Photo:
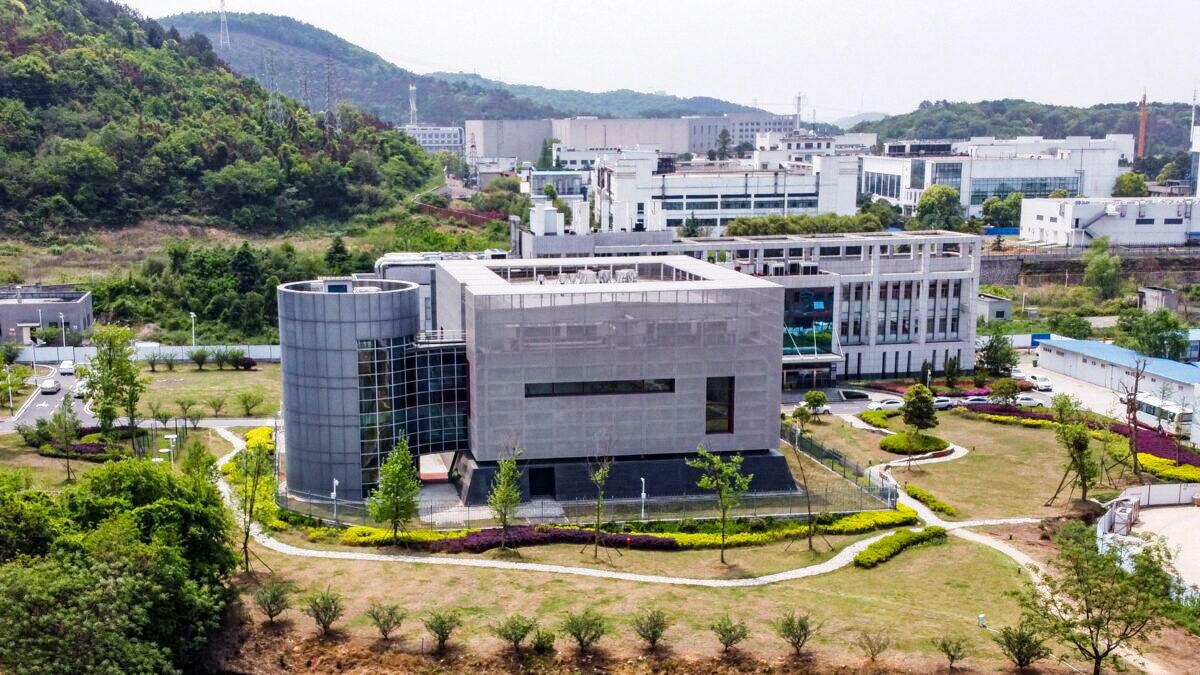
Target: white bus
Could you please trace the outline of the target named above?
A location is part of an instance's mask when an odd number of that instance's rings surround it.
[[[1144,393],[1139,393],[1137,397],[1137,410],[1136,417],[1138,422],[1150,428],[1157,429],[1175,435],[1190,435],[1192,420],[1192,409],[1172,401]]]

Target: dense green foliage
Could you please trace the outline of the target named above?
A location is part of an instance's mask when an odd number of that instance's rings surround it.
[[[57,498],[28,488],[17,481],[0,480],[0,584],[0,669],[9,672],[170,672],[195,666],[194,658],[218,623],[226,601],[225,580],[236,563],[228,543],[231,523],[215,487],[207,475],[174,473],[169,468],[141,460],[127,460],[98,466]]]
[[[950,444],[945,440],[935,436],[923,434],[897,433],[881,438],[879,445],[882,450],[896,454],[911,455],[918,455],[943,450]]]
[[[227,16],[231,38],[231,48],[219,51],[218,56],[237,72],[268,86],[272,83],[288,96],[299,100],[313,109],[329,109],[326,84],[328,76],[335,79],[335,100],[346,100],[390,122],[398,123],[408,121],[408,85],[416,84],[418,105],[422,122],[461,125],[465,119],[543,118],[560,114],[555,108],[517,97],[501,88],[470,83],[455,83],[405,70],[329,32],[292,18],[266,14],[229,12]],[[165,16],[158,21],[164,26],[173,26],[182,34],[200,33],[213,43],[218,44],[219,16],[215,11]]]
[[[873,568],[894,557],[906,549],[925,544],[937,544],[944,543],[946,539],[946,530],[940,527],[932,526],[918,531],[906,530],[901,530],[886,536],[874,542],[856,556],[853,561],[856,566],[864,568]]]
[[[389,205],[431,179],[435,166],[412,139],[354,108],[343,106],[335,114],[316,118],[295,101],[269,93],[252,80],[237,77],[222,65],[205,36],[182,37],[107,0],[31,0],[0,5],[0,72],[0,225],[13,232],[34,233],[45,227],[117,226],[160,215],[201,215],[213,222],[253,229],[288,227],[304,221],[337,219]]]
[[[1136,102],[1100,104],[1086,108],[1042,104],[1018,99],[973,102],[923,101],[916,111],[856,125],[851,131],[878,133],[881,141],[903,138],[966,138],[972,136],[992,136],[1000,138],[1034,135],[1055,138],[1077,135],[1099,137],[1114,133],[1136,134],[1138,127],[1138,106]],[[1189,143],[1189,107],[1187,103],[1155,103],[1149,103],[1148,148],[1150,154],[1187,150]]]
[[[1149,195],[1145,177],[1138,173],[1130,172],[1126,172],[1117,176],[1112,191],[1112,197],[1143,197]]]
[[[1146,356],[1176,360],[1181,360],[1189,347],[1188,327],[1178,315],[1167,309],[1160,309],[1149,313],[1139,309],[1128,309],[1122,311],[1118,319],[1116,343],[1121,346],[1132,349]]]
[[[737,218],[727,225],[724,232],[729,236],[775,235],[782,234],[812,234],[854,232],[874,232],[883,230],[883,225],[873,212],[846,216],[823,214],[815,216],[802,214],[785,216],[775,215]]]
[[[949,517],[956,517],[958,514],[957,509],[938,498],[928,491],[914,484],[906,484],[904,488],[907,494],[933,511]]]
[[[594,115],[616,117],[676,117],[686,115],[719,115],[731,112],[754,112],[754,108],[715,98],[702,96],[684,98],[671,95],[645,93],[624,89],[600,92],[554,89],[531,85],[511,84],[470,73],[435,72],[430,74],[430,78],[492,90],[501,90],[535,104],[555,109],[569,115]]]

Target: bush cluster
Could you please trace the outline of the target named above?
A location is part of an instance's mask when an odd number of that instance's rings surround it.
[[[911,455],[919,455],[942,450],[950,446],[947,441],[938,437],[926,434],[911,434],[902,432],[886,436],[881,439],[879,445],[882,450],[896,454]]]
[[[918,486],[911,484],[907,484],[904,489],[909,495],[935,512],[951,517],[956,517],[958,514],[957,509],[941,500],[926,490]]]
[[[844,517],[823,528],[825,533],[838,535],[849,535],[865,533],[877,530],[912,525],[918,521],[916,513],[910,508],[903,505],[897,505],[897,509],[893,511],[879,511],[861,512]]]
[[[854,564],[859,567],[866,568],[873,568],[894,557],[904,550],[919,545],[944,543],[946,536],[946,530],[940,527],[932,526],[918,531],[902,530],[886,536],[871,544],[854,558]]]
[[[903,413],[899,410],[868,410],[858,414],[863,421],[873,426],[880,428],[886,428],[888,420]]]
[[[365,526],[353,526],[341,531],[339,542],[345,545],[358,546],[385,546],[393,543],[391,529]],[[438,531],[418,529],[398,532],[396,542],[403,544],[419,544],[426,545],[452,539],[460,539],[480,531],[476,530],[464,530]]]
[[[249,446],[259,445],[272,454],[275,450],[275,446],[272,427],[260,426],[249,430],[242,436]]]

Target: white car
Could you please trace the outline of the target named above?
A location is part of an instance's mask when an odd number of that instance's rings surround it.
[[[868,410],[893,410],[902,408],[904,405],[904,401],[899,398],[886,398],[878,401],[874,401],[868,405]]]
[[[986,396],[969,396],[959,400],[959,405],[967,405],[988,404],[993,402]]]
[[[832,414],[830,406],[826,404],[827,405],[822,405],[815,408],[809,408],[814,415],[827,415]],[[798,404],[806,407],[810,407],[804,403]]]
[[[74,375],[75,371],[75,363],[71,360],[63,360],[58,367],[58,373],[61,375]]]
[[[82,381],[77,381],[72,388],[71,391],[73,397],[79,399],[83,399],[87,397],[87,389],[86,384]]]
[[[43,394],[57,394],[61,389],[61,385],[57,380],[51,379],[41,380],[39,384],[39,391]]]
[[[1028,381],[1033,384],[1035,389],[1039,391],[1053,391],[1053,386],[1052,381],[1046,376],[1042,375],[1032,374],[1027,377]]]
[[[1014,380],[1021,381],[1027,379],[1027,376],[1018,368],[1011,369],[1009,377]]]
[[[947,410],[954,405],[954,401],[947,397],[934,397],[934,407],[938,410]]]
[[[1020,407],[1043,407],[1047,404],[1042,400],[1026,394],[1023,394],[1016,397],[1015,404]]]

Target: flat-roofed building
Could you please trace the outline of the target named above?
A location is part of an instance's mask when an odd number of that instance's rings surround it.
[[[1182,246],[1200,240],[1200,197],[1152,197],[1124,198],[1101,198],[1025,199],[1021,203],[1020,237],[1027,242],[1070,247],[1087,247],[1098,237],[1108,237],[1110,244],[1124,246]]]
[[[29,285],[13,285],[0,288],[0,340],[32,345],[32,333],[35,329],[51,327],[70,331],[83,332],[91,328],[93,321],[92,297],[90,291],[82,290],[70,285],[50,285],[33,284]]]

